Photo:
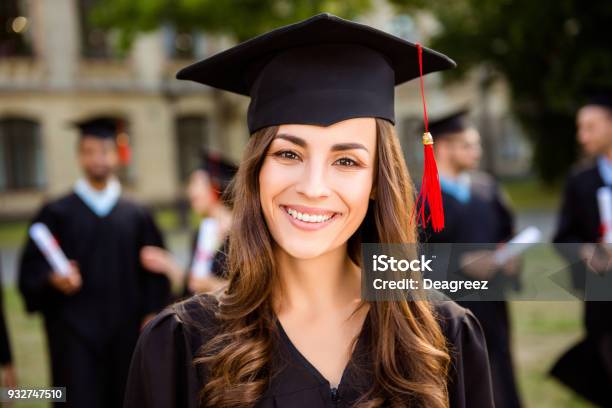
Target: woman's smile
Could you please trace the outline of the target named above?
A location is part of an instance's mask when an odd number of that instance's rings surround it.
[[[336,219],[342,215],[342,213],[320,208],[312,207],[308,207],[300,205],[279,205],[279,208],[286,214],[292,225],[300,229],[310,231],[322,229],[332,223]]]

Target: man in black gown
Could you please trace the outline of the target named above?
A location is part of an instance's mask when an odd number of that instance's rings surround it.
[[[67,404],[57,403],[63,407],[116,407],[121,406],[130,359],[142,325],[166,305],[169,297],[169,282],[165,276],[146,271],[139,262],[139,250],[146,245],[163,246],[162,237],[149,212],[144,208],[121,196],[121,187],[113,175],[117,167],[116,122],[110,119],[99,119],[79,124],[81,136],[78,142],[78,158],[84,177],[75,184],[74,191],[44,206],[32,221],[46,224],[71,263],[71,271],[65,275],[53,270],[33,241],[29,239],[22,254],[19,272],[19,286],[29,312],[41,312],[44,318],[52,370],[53,386],[66,386]]]
[[[559,245],[560,253],[571,259],[592,259],[597,244],[603,241],[597,194],[598,190],[604,186],[612,187],[612,92],[598,89],[577,113],[577,138],[585,153],[593,159],[590,163],[579,165],[567,179],[554,242],[574,245]],[[584,339],[564,354],[552,369],[552,374],[584,397],[601,406],[612,406],[612,396],[609,391],[612,387],[612,302],[604,301],[585,301],[584,313],[586,335]],[[583,293],[586,281],[595,277],[595,273],[611,273],[601,262],[579,263],[572,264],[572,279],[576,290]],[[609,249],[602,247],[602,254],[609,256]]]
[[[478,248],[460,245],[453,249],[455,258],[460,259],[455,267],[463,279],[489,280],[489,287],[514,287],[518,284],[516,274],[518,269],[515,260],[498,268],[491,262],[493,251],[497,245],[510,239],[514,231],[514,220],[506,199],[496,183],[489,175],[474,171],[478,166],[481,156],[480,135],[467,119],[467,110],[462,110],[438,119],[431,124],[429,129],[435,140],[434,148],[439,171],[445,217],[445,228],[439,234],[429,230],[422,232],[422,241],[430,243],[479,244]],[[511,353],[510,326],[506,301],[484,301],[457,302],[471,310],[481,323],[485,334],[491,367],[495,405],[499,408],[521,407],[515,379]]]

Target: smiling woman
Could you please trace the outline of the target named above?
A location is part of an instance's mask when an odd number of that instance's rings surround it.
[[[250,96],[248,123],[251,135],[232,186],[233,220],[229,243],[229,283],[220,294],[197,296],[164,311],[144,330],[133,358],[125,403],[126,407],[403,407],[493,407],[488,363],[482,330],[472,314],[450,301],[435,304],[425,301],[366,302],[361,299],[361,242],[416,243],[413,189],[393,125],[393,87],[419,75],[416,46],[375,29],[324,14],[302,22],[275,30],[184,69],[177,76]],[[425,73],[452,67],[454,63],[439,53],[424,49]]]
[[[368,206],[374,179],[374,167],[376,156],[376,123],[374,118],[354,118],[326,127],[306,125],[282,125],[271,143],[259,173],[260,199],[264,218],[275,243],[292,257],[302,259],[318,257],[345,244],[364,219]],[[353,188],[347,189],[347,184]]]

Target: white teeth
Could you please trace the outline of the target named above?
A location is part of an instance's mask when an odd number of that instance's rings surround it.
[[[290,208],[286,208],[287,213],[296,219],[306,222],[315,223],[319,223],[324,222],[330,219],[333,215],[325,215],[305,214],[301,213],[296,210]]]

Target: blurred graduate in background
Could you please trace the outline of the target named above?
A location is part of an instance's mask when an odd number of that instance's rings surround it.
[[[476,171],[480,162],[482,150],[479,132],[469,121],[467,109],[462,109],[429,123],[429,129],[435,140],[434,148],[440,179],[445,217],[445,228],[437,234],[430,229],[421,232],[421,241],[429,243],[482,244],[482,249],[459,245],[455,246],[453,254],[458,263],[450,269],[461,274],[463,279],[489,280],[491,287],[501,288],[517,286],[518,262],[514,259],[502,265],[497,265],[494,259],[494,251],[498,244],[508,241],[514,233],[514,218],[505,196],[493,178],[484,172]],[[472,311],[481,323],[485,334],[491,367],[495,405],[499,408],[521,407],[514,375],[511,351],[509,316],[506,301],[473,301],[458,303]]]
[[[164,246],[162,236],[151,215],[144,207],[125,198],[121,193],[121,185],[115,176],[119,161],[117,138],[117,121],[106,117],[77,124],[81,133],[77,146],[78,161],[83,174],[69,193],[44,205],[32,222],[43,223],[49,230],[70,263],[68,269],[63,271],[54,270],[32,238],[28,239],[22,254],[19,269],[19,287],[29,312],[42,312],[51,362],[53,386],[66,387],[67,403],[55,403],[62,407],[116,407],[121,405],[129,363],[141,326],[169,302],[169,283],[167,277],[145,271],[139,259],[140,249],[147,245]]]
[[[187,272],[177,263],[171,253],[162,248],[151,246],[144,247],[141,252],[141,259],[143,263],[149,270],[167,275],[173,283],[174,293],[179,293],[179,297],[187,297],[196,293],[211,292],[220,288],[225,282],[226,240],[231,224],[231,209],[225,193],[237,169],[233,164],[216,154],[204,150],[201,154],[201,165],[191,173],[187,189],[187,193],[193,212],[201,219],[198,230],[193,236],[191,261]]]
[[[591,160],[577,166],[567,179],[556,231],[554,238],[555,243],[571,243],[575,245],[559,245],[561,255],[574,259],[581,258],[588,262],[572,263],[572,278],[574,286],[580,295],[584,295],[586,281],[598,275],[610,273],[610,262],[612,251],[604,230],[606,223],[602,218],[598,201],[598,193],[603,189],[612,189],[612,89],[591,89],[586,101],[576,114],[577,139],[584,152]],[[550,371],[554,376],[587,399],[602,406],[612,406],[612,396],[609,391],[612,387],[612,301],[585,301],[584,314],[586,334],[585,338],[565,353]]]
[[[0,261],[0,387],[15,388],[17,384],[15,369],[14,369],[9,337],[4,312],[2,277],[2,270],[1,266],[2,264]]]

